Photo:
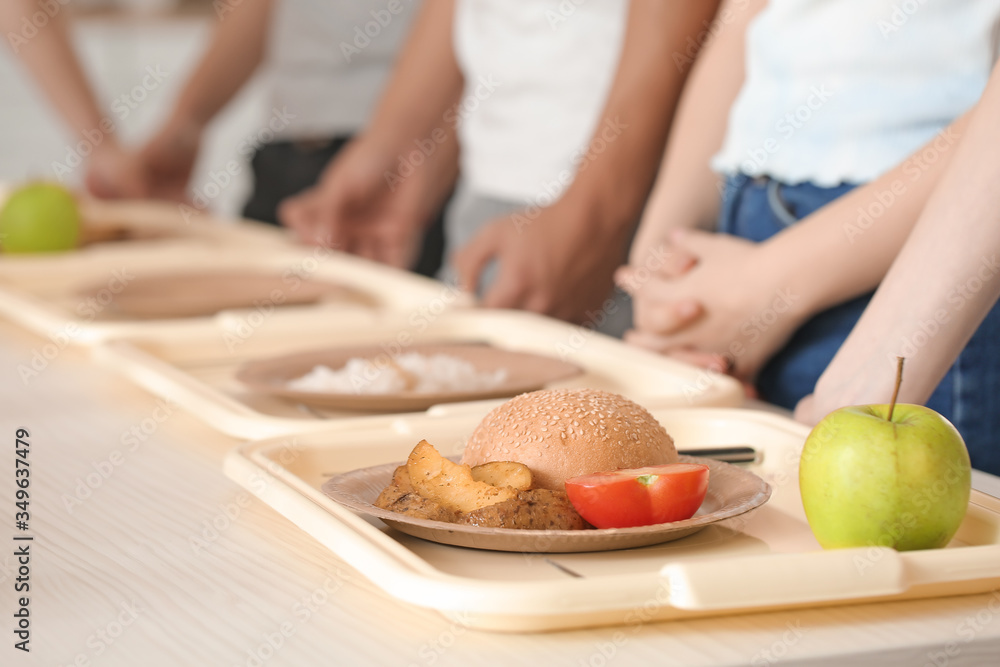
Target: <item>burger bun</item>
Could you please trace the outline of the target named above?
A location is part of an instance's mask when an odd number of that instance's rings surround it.
[[[465,448],[461,463],[473,466],[492,461],[516,461],[531,468],[535,487],[563,491],[565,479],[589,473],[678,462],[678,457],[672,438],[647,410],[621,395],[594,389],[557,389],[538,391],[519,395],[490,412],[473,432]]]

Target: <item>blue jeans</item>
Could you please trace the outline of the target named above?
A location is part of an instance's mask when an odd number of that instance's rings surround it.
[[[1000,475],[1000,308],[999,304],[993,308],[929,400],[927,406],[937,411],[954,423],[966,441],[974,468]],[[759,375],[757,388],[764,400],[791,409],[806,395],[812,392],[818,379],[862,314],[872,294],[867,294],[820,313],[799,328],[784,348],[768,361]],[[849,191],[855,186],[847,183],[830,189],[807,183],[789,186],[770,179],[737,175],[728,179],[720,213],[719,231],[757,242],[765,240]]]

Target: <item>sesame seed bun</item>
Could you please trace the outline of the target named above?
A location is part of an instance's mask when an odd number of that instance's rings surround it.
[[[528,466],[533,474],[535,487],[563,491],[566,478],[596,472],[677,462],[678,458],[672,439],[650,413],[637,404],[617,394],[593,389],[560,389],[540,391],[519,395],[490,412],[474,431],[464,450],[462,463],[472,466],[491,461],[516,461]]]

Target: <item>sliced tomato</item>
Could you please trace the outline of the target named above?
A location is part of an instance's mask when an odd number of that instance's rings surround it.
[[[692,517],[704,501],[709,482],[709,467],[701,464],[676,463],[595,473],[566,479],[565,486],[568,497],[579,514],[596,528],[618,528],[640,526],[679,521]]]

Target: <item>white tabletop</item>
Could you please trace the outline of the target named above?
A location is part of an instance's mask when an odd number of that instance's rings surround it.
[[[14,530],[14,460],[9,454],[0,479],[5,546],[0,551],[0,636],[5,637],[0,664],[141,666],[178,665],[475,665],[479,664],[610,665],[764,665],[788,662],[815,665],[980,665],[1000,663],[1000,593],[716,618],[623,628],[601,628],[540,635],[501,635],[469,630],[432,612],[398,603],[343,566],[329,551],[221,474],[221,458],[236,443],[90,362],[84,352],[68,348],[45,360],[47,341],[0,322],[0,436],[13,448],[17,427],[31,431],[31,519],[28,533]],[[31,654],[13,649],[16,563],[11,545],[14,534],[31,534]],[[999,479],[977,474],[976,485],[1000,495]],[[39,373],[22,382],[19,365],[29,367],[36,350]]]

